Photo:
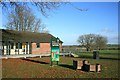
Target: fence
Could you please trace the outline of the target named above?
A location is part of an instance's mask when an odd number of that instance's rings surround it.
[[[62,51],[64,53],[75,53],[86,52],[86,48],[63,48]]]

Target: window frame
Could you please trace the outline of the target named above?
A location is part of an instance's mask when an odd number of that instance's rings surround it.
[[[40,48],[40,43],[36,43],[36,48]]]
[[[11,43],[11,49],[14,49],[14,43]]]
[[[22,43],[19,43],[19,42],[15,44],[17,50],[18,49],[22,49]]]

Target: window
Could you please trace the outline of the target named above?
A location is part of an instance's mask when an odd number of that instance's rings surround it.
[[[36,43],[36,48],[40,48],[40,43]]]
[[[11,43],[11,49],[14,49],[14,43]]]
[[[19,43],[19,49],[22,49],[22,43]]]
[[[18,49],[18,43],[16,43],[16,49]]]
[[[16,49],[19,49],[17,48],[22,49],[22,43],[16,43]]]

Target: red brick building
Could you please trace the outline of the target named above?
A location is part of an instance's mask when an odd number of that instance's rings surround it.
[[[2,45],[0,47],[2,50],[2,55],[11,55],[26,54],[49,54],[51,51],[51,39],[55,39],[53,40],[59,39],[60,43],[59,44],[60,48],[60,52],[62,52],[62,43],[63,43],[60,39],[55,37],[52,35],[48,33],[44,33],[30,32],[17,31],[9,30],[1,29],[0,31],[2,35],[2,39],[0,40],[2,43]]]

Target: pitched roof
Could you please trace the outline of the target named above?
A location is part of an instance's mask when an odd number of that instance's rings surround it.
[[[52,35],[48,33],[44,33],[32,32],[18,31],[10,30],[0,29],[0,33],[2,33],[2,41],[8,41],[21,42],[37,42],[46,43],[44,42],[49,43],[51,42],[51,39],[56,40],[57,38]],[[64,43],[61,41],[60,39],[60,43]]]

